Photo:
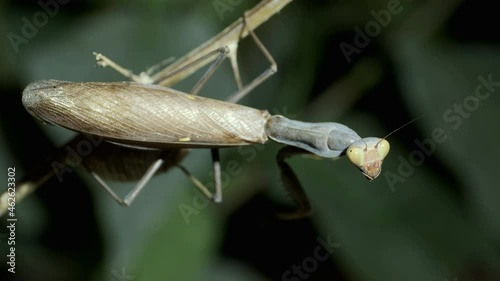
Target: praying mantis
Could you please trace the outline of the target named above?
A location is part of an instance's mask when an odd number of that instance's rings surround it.
[[[83,164],[95,178],[119,204],[129,206],[151,178],[156,174],[175,166],[179,167],[204,194],[215,202],[222,202],[219,149],[234,146],[264,143],[271,139],[286,146],[279,151],[277,158],[283,184],[298,206],[297,213],[280,216],[284,218],[297,218],[310,214],[312,209],[298,178],[285,160],[293,155],[310,154],[325,158],[337,158],[345,155],[370,181],[380,174],[383,160],[389,152],[389,143],[383,138],[361,138],[355,131],[340,123],[309,123],[292,120],[280,115],[272,115],[267,111],[234,104],[277,71],[276,63],[265,47],[256,36],[250,23],[253,14],[249,11],[238,21],[220,34],[238,34],[238,40],[245,34],[251,36],[270,64],[269,68],[247,85],[242,86],[236,60],[236,44],[216,45],[217,37],[209,44],[213,49],[207,52],[198,51],[187,61],[180,60],[154,75],[134,75],[102,55],[96,54],[99,65],[112,67],[135,82],[114,83],[92,82],[79,83],[53,80],[36,81],[27,86],[23,93],[23,104],[32,115],[47,123],[64,127],[74,131],[104,140]],[[206,98],[196,95],[226,56],[230,58],[238,86],[240,90],[229,98],[227,102]],[[211,192],[183,167],[180,162],[190,148],[209,148],[212,153],[215,193]],[[196,66],[215,61],[189,93],[180,92],[161,85],[168,85],[192,73]],[[140,180],[125,198],[120,198],[106,183],[104,179]],[[262,1],[260,6],[280,3],[285,6],[289,1]]]

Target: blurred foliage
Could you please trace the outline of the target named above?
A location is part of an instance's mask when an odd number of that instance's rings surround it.
[[[279,144],[223,150],[223,170],[231,160],[242,169],[238,176],[228,176],[222,204],[207,204],[197,200],[197,213],[186,219],[179,210],[183,204],[193,206],[197,198],[189,181],[178,170],[156,177],[129,208],[118,207],[86,173],[70,173],[62,183],[51,180],[17,207],[16,250],[16,280],[417,280],[500,280],[500,193],[495,174],[500,154],[496,146],[499,112],[498,83],[484,84],[485,80],[500,81],[498,17],[492,1],[365,1],[294,1],[255,31],[278,63],[279,72],[243,100],[243,104],[311,122],[342,122],[364,136],[384,136],[416,117],[422,117],[388,137],[392,147],[380,177],[369,183],[346,159],[317,161],[298,157],[289,161],[302,182],[315,211],[311,218],[295,221],[278,221],[273,216],[276,211],[293,207],[280,185],[275,159]],[[18,179],[47,157],[55,147],[64,144],[73,134],[64,129],[46,126],[33,119],[21,105],[21,93],[26,84],[38,79],[54,79],[74,81],[118,81],[124,79],[109,69],[96,68],[92,52],[101,52],[136,73],[170,56],[179,57],[215,35],[259,1],[72,1],[58,7],[58,11],[24,43],[13,47],[8,34],[23,34],[23,25],[43,9],[36,1],[0,1],[0,29],[4,38],[0,53],[0,83],[2,90],[0,129],[1,171],[15,166]],[[249,38],[240,43],[239,62],[244,79],[248,81],[267,68],[266,62]],[[223,100],[237,89],[228,62],[199,94]],[[183,163],[203,181],[211,182],[209,152],[194,150]],[[6,270],[6,227],[2,225],[0,236],[1,280],[15,280]],[[324,241],[334,242],[336,246],[325,262],[313,257]],[[214,7],[221,3],[239,3],[221,15]],[[194,76],[175,87],[181,90],[188,90],[199,76]],[[340,47],[347,44],[358,49],[347,58]],[[362,39],[357,30],[374,34]],[[384,18],[384,11],[399,11]],[[293,273],[299,265],[302,273]]]

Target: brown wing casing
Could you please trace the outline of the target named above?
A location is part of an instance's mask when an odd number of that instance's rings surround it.
[[[122,144],[156,148],[187,147],[224,147],[266,142],[265,122],[269,116],[268,112],[239,105],[197,96],[189,95],[172,89],[159,86],[125,82],[113,83],[86,82],[78,83],[52,80],[35,81],[27,86],[23,93],[23,104],[30,113],[46,122],[64,127],[80,133],[95,135]]]

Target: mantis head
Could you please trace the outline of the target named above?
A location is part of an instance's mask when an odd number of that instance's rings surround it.
[[[362,173],[370,180],[372,180],[379,176],[381,172],[383,160],[387,155],[390,149],[390,145],[386,139],[382,138],[369,137],[355,141],[346,149],[346,154],[350,161],[361,170]]]

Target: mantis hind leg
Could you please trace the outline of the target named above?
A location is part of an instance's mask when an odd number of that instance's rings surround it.
[[[277,162],[280,169],[280,174],[282,182],[287,192],[298,208],[295,212],[287,213],[277,213],[277,217],[281,219],[287,220],[291,220],[303,218],[308,216],[312,214],[312,209],[309,201],[306,194],[303,189],[301,184],[298,178],[295,173],[292,169],[285,161],[285,159],[296,155],[309,154],[309,152],[295,147],[289,146],[284,146],[278,153],[277,158]]]
[[[181,72],[185,71],[187,69],[194,67],[198,64],[203,64],[204,61],[210,60],[213,56],[218,55],[214,63],[200,80],[192,91],[196,93],[220,64],[228,54],[229,50],[227,47],[220,47],[185,65],[166,73],[159,71],[158,75],[151,75],[152,72],[161,67],[161,65],[169,63],[170,59],[165,60],[156,66],[154,66],[143,72],[137,75],[130,70],[125,68],[103,55],[95,52],[93,53],[96,59],[98,66],[111,68],[125,77],[135,82],[145,84],[153,84],[162,85],[165,81]]]
[[[214,183],[215,189],[215,193],[213,193],[199,180],[193,175],[182,165],[177,165],[181,170],[195,186],[197,188],[208,198],[213,201],[217,203],[222,203],[222,195],[221,174],[221,170],[218,149],[213,149],[211,150],[213,165]]]
[[[256,87],[262,83],[275,73],[277,72],[277,65],[274,59],[264,45],[257,36],[252,29],[248,28],[246,18],[246,12],[242,19],[243,23],[240,37],[242,37],[244,31],[246,30],[251,36],[254,41],[265,57],[268,61],[270,65],[264,72],[254,79],[249,83],[243,86],[241,78],[237,61],[237,50],[235,46],[233,52],[229,53],[229,59],[230,59],[233,71],[239,90],[234,94],[230,96],[227,100],[229,102],[236,103],[244,97],[251,91]]]
[[[176,149],[159,151],[155,150],[139,150],[121,146],[111,143],[103,142],[97,147],[93,155],[85,159],[82,165],[106,191],[116,202],[123,206],[129,206],[149,182],[153,176],[159,173],[168,171],[169,169],[178,165],[189,151],[186,149]],[[137,181],[137,183],[126,196],[122,198],[116,194],[113,190],[103,179],[122,182]]]
[[[106,183],[96,172],[90,170],[90,173],[101,186],[110,194],[112,198],[120,204],[120,205],[128,207],[134,201],[137,196],[165,162],[164,158],[160,158],[153,162],[146,172],[136,185],[123,199],[118,196]]]

